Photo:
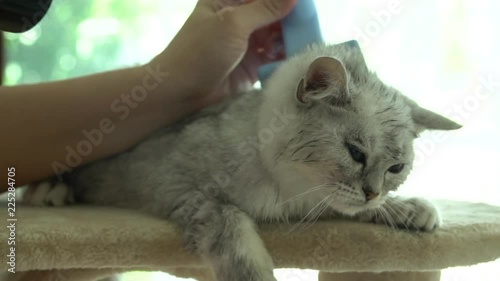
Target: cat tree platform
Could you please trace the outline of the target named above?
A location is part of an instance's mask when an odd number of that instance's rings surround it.
[[[442,212],[445,225],[434,233],[412,233],[392,230],[384,226],[339,220],[318,222],[306,230],[289,233],[290,224],[261,225],[261,235],[278,268],[320,269],[320,281],[340,281],[379,280],[418,281],[439,280],[440,270],[449,267],[473,265],[500,259],[500,207],[472,203],[445,201],[436,201]],[[15,236],[16,245],[15,260],[15,274],[6,274],[6,280],[27,281],[92,281],[117,273],[136,270],[163,271],[182,277],[191,277],[206,281],[211,280],[210,275],[198,258],[183,250],[180,232],[174,225],[163,220],[129,210],[76,206],[57,208],[42,208],[18,206]],[[2,263],[1,271],[8,271],[8,265],[5,260],[9,250],[7,244],[9,233],[4,227],[0,234]],[[7,223],[7,212],[3,211],[0,217],[2,222]]]

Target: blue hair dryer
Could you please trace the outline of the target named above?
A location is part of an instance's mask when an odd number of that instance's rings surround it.
[[[323,42],[316,6],[313,0],[298,0],[298,2],[291,13],[282,20],[282,26],[283,38],[286,56],[288,58],[301,51],[307,46],[313,43],[319,43]],[[258,71],[258,77],[263,84],[281,62],[277,61],[272,63],[261,66]]]

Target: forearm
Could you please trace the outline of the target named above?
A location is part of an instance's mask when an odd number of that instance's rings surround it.
[[[64,81],[36,85],[0,88],[0,131],[2,135],[0,142],[0,192],[6,189],[7,167],[15,166],[17,185],[33,182],[86,163],[112,155],[131,147],[159,128],[174,122],[202,108],[222,100],[228,92],[253,84],[260,61],[258,50],[248,50],[248,41],[253,31],[278,20],[290,12],[297,0],[258,0],[236,7],[222,6],[216,0],[198,1],[194,11],[169,46],[146,66],[111,72]]]
[[[16,170],[17,186],[39,180],[57,173],[126,150],[159,128],[174,122],[195,110],[183,98],[183,89],[178,83],[174,84],[165,70],[156,65],[133,68],[62,81],[33,85],[0,88],[0,130],[2,137],[0,144],[1,177],[0,190],[6,190],[6,167],[14,166]]]

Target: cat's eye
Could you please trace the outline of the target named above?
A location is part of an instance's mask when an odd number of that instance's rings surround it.
[[[354,161],[360,163],[365,164],[366,162],[366,155],[359,149],[356,146],[348,144],[347,147],[351,156]]]
[[[394,174],[398,174],[402,172],[405,166],[404,164],[398,164],[391,166],[388,170],[389,172]]]

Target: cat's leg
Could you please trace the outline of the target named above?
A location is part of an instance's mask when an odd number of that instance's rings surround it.
[[[437,208],[430,202],[424,199],[420,198],[389,197],[383,205],[378,208],[359,215],[359,218],[363,221],[369,221],[380,224],[384,224],[393,227],[403,229],[425,231],[430,231],[434,230],[440,226],[442,222]]]
[[[68,205],[74,203],[74,198],[73,194],[71,190],[65,183],[47,180],[36,184],[32,184],[28,186],[23,195],[23,203],[27,205],[34,206],[61,206]]]
[[[184,236],[189,248],[199,255],[211,266],[218,281],[275,281],[273,274],[274,265],[271,258],[258,234],[253,220],[246,214],[233,205],[225,205],[207,200],[200,196],[178,208],[171,214],[170,218],[184,226]]]

